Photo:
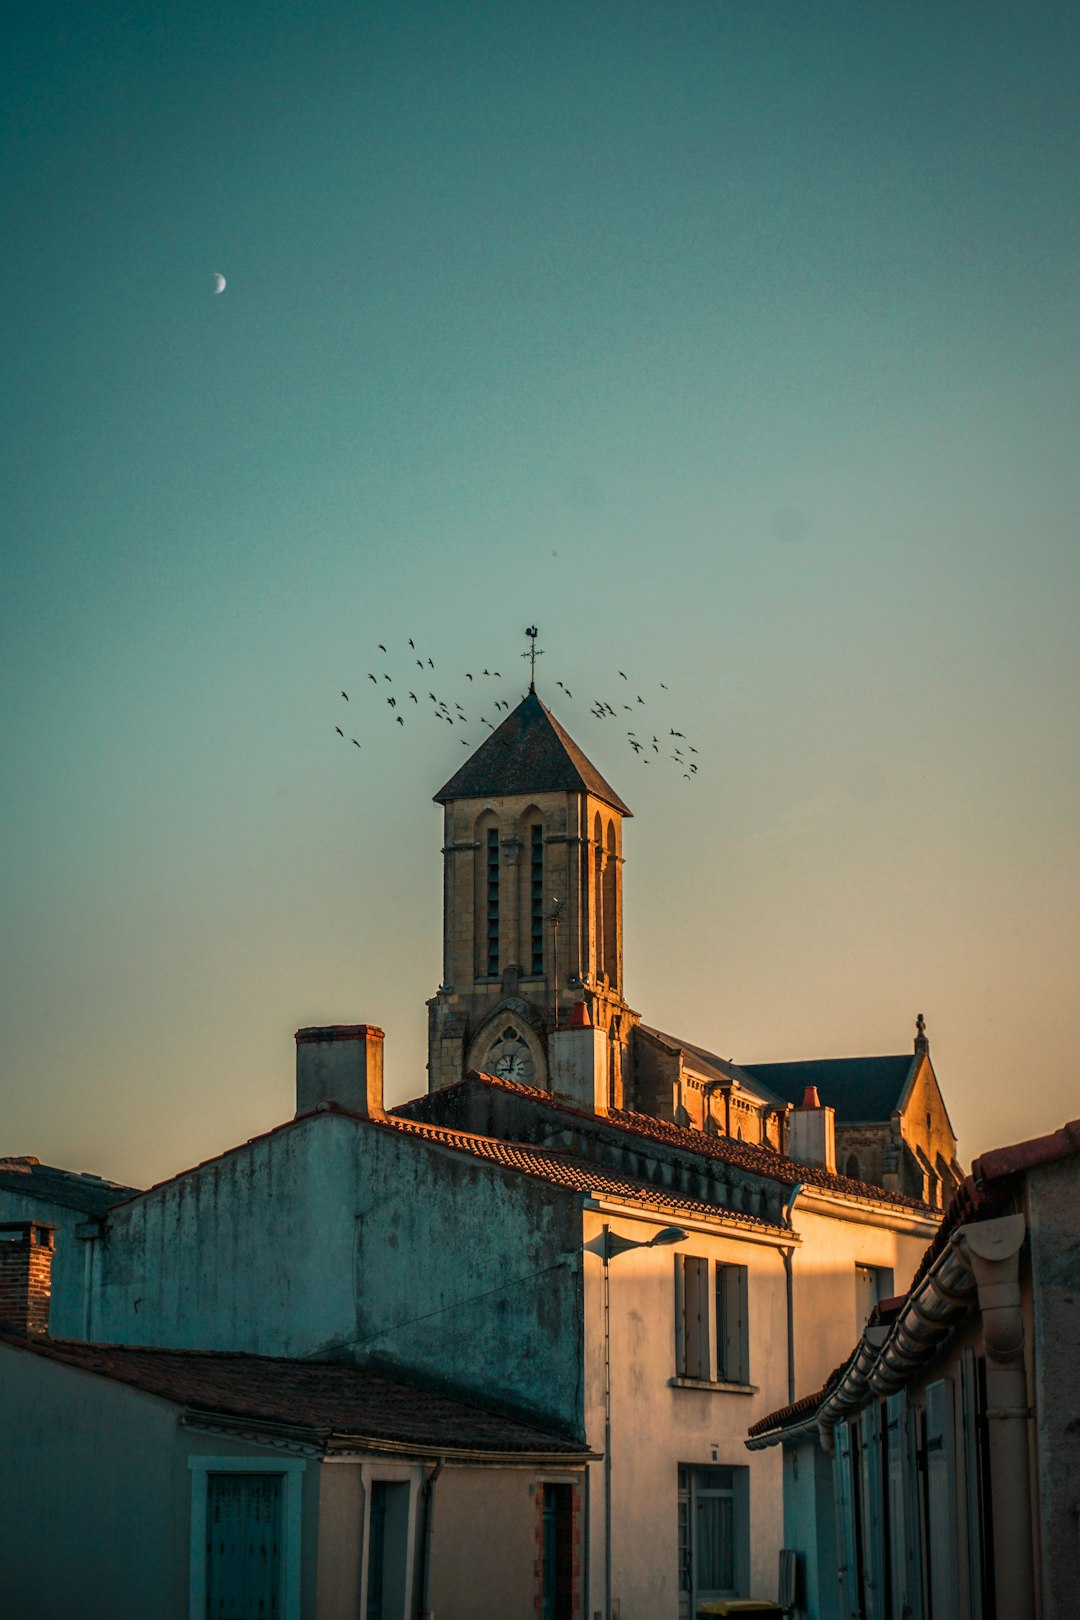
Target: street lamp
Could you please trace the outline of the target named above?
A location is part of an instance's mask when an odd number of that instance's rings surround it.
[[[647,1240],[633,1240],[616,1235],[606,1223],[600,1235],[583,1245],[584,1250],[600,1257],[603,1266],[602,1285],[604,1335],[604,1510],[605,1536],[604,1557],[605,1579],[604,1620],[611,1620],[611,1561],[612,1515],[610,1306],[610,1261],[619,1255],[637,1249],[673,1245],[686,1240],[689,1234],[679,1226],[664,1227]]]

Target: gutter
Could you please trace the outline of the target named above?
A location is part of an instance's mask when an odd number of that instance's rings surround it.
[[[785,1440],[805,1437],[816,1429],[825,1452],[832,1452],[834,1428],[848,1413],[865,1405],[874,1396],[883,1397],[902,1388],[934,1353],[953,1325],[972,1308],[978,1288],[974,1248],[999,1251],[998,1259],[1017,1254],[1026,1234],[1024,1216],[1012,1215],[958,1227],[926,1275],[908,1295],[892,1325],[868,1327],[836,1384],[819,1405],[793,1425],[777,1427],[745,1441],[748,1449],[758,1450]],[[991,1303],[979,1298],[984,1311],[991,1310]]]

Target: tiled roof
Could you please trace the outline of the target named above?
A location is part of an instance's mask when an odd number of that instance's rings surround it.
[[[754,1228],[773,1224],[743,1213],[729,1210],[665,1187],[630,1176],[621,1175],[579,1155],[524,1143],[513,1143],[395,1115],[387,1122],[397,1129],[511,1170],[588,1196],[621,1198],[646,1204],[661,1211],[729,1220]]]
[[[292,1426],[321,1436],[352,1437],[409,1446],[492,1452],[579,1454],[573,1443],[504,1416],[349,1363],[305,1361],[231,1353],[87,1344],[54,1340],[37,1341],[0,1334],[0,1343],[103,1376],[202,1413]]]
[[[683,1127],[645,1115],[614,1109],[607,1117],[638,1135],[650,1137],[710,1158],[715,1158],[791,1186],[799,1183],[874,1202],[897,1205],[923,1213],[937,1213],[920,1200],[792,1160],[772,1149],[722,1136],[712,1136],[693,1127]]]
[[[588,792],[628,817],[631,812],[531,688],[526,696],[434,797],[435,802],[558,791]]]
[[[891,1056],[813,1060],[785,1063],[739,1065],[743,1072],[767,1087],[782,1099],[795,1105],[801,1104],[807,1086],[817,1086],[822,1105],[834,1108],[838,1124],[887,1121],[897,1105],[915,1059],[911,1053]]]
[[[612,1110],[603,1115],[589,1113],[557,1099],[545,1091],[474,1071],[465,1079],[417,1101],[429,1108],[438,1107],[438,1099],[476,1082],[526,1097],[555,1114],[576,1117],[598,1128],[609,1126],[635,1137],[663,1144],[690,1154],[719,1161],[791,1187],[799,1182],[872,1202],[895,1205],[921,1213],[938,1213],[918,1199],[793,1161],[774,1150],[721,1135],[714,1136],[691,1126],[685,1127],[629,1110]],[[468,1140],[505,1148],[492,1137],[471,1136]],[[418,1124],[395,1109],[393,1118],[404,1125]],[[581,1160],[591,1174],[598,1174],[590,1162]],[[467,1138],[468,1133],[447,1131]],[[530,1148],[530,1152],[548,1151]]]
[[[59,1207],[80,1211],[91,1217],[101,1216],[113,1204],[132,1195],[137,1190],[85,1173],[76,1173],[40,1164],[34,1157],[8,1158],[0,1156],[0,1191],[47,1202]]]

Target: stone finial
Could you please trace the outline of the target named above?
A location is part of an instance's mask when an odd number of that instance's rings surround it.
[[[924,1016],[920,1011],[916,1019],[916,1033],[914,1047],[915,1053],[929,1053],[929,1042],[926,1030],[926,1022]]]

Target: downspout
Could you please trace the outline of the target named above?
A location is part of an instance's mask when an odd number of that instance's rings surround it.
[[[435,1515],[434,1492],[435,1485],[445,1466],[445,1459],[439,1458],[421,1486],[424,1502],[424,1535],[421,1592],[420,1620],[431,1620],[433,1613],[431,1606],[431,1573]]]
[[[103,1226],[101,1219],[92,1219],[81,1223],[75,1228],[75,1236],[85,1243],[84,1284],[82,1338],[84,1342],[93,1342],[93,1300],[95,1277],[97,1247],[101,1237]]]
[[[1036,1615],[1035,1575],[1029,1468],[1029,1402],[1018,1259],[1027,1231],[1024,1217],[1018,1214],[983,1225],[974,1222],[960,1229],[954,1240],[969,1264],[977,1285],[985,1351],[988,1433],[992,1495],[994,1566],[998,1612],[1005,1616]]]
[[[787,1358],[788,1384],[788,1405],[794,1404],[796,1397],[794,1317],[793,1292],[793,1246],[784,1246],[780,1251],[785,1273],[786,1298]],[[784,1224],[791,1230],[793,1212],[796,1201],[804,1188],[804,1183],[798,1181],[792,1188],[784,1209]]]

